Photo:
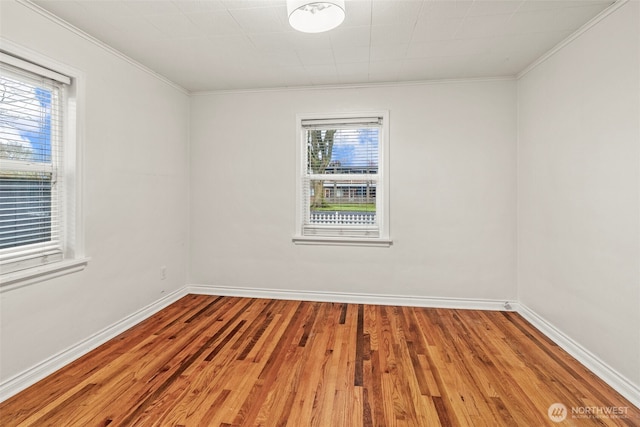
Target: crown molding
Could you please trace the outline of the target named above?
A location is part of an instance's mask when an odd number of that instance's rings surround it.
[[[14,0],[19,4],[29,9],[91,43],[133,66],[186,95],[190,95],[189,91],[158,73],[138,62],[123,53],[67,22],[48,11],[28,0]]]
[[[327,85],[307,86],[288,86],[268,88],[236,89],[228,89],[204,91],[189,91],[163,76],[96,38],[83,31],[28,0],[16,0],[16,2],[28,8],[55,23],[141,70],[153,76],[168,85],[187,95],[198,96],[244,93],[278,92],[287,91],[328,90],[415,86],[441,84],[513,80],[518,80],[559,52],[601,21],[630,1],[628,0],[618,0],[598,15],[592,19],[514,76],[502,76],[481,78],[440,79],[417,81],[368,83],[360,84]]]
[[[204,91],[190,91],[172,81],[121,52],[48,11],[29,0],[14,0],[18,3],[82,38],[143,71],[186,95],[193,96],[200,96],[224,94],[296,91],[321,90],[337,90],[371,88],[416,86],[481,82],[516,80],[516,76],[475,77],[467,78],[423,80],[413,81],[368,83],[303,86],[291,86],[239,89],[227,89]]]
[[[573,33],[555,46],[521,71],[515,76],[518,80],[542,64],[569,45],[600,22],[626,4],[630,0],[617,0],[617,1],[586,23]]]
[[[287,86],[267,88],[237,89],[227,89],[204,91],[198,91],[190,92],[190,96],[201,96],[231,94],[256,93],[273,92],[288,92],[318,90],[341,90],[374,88],[395,87],[406,87],[432,85],[472,83],[483,82],[508,81],[515,81],[517,76],[499,76],[495,77],[462,78],[452,79],[440,79],[413,81],[391,82],[367,83],[342,84],[334,85],[298,86]]]

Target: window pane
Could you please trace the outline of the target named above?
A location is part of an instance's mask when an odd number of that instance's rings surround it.
[[[387,187],[386,172],[381,169],[386,166],[385,152],[388,135],[386,126],[388,112],[329,114],[297,116],[299,141],[298,152],[300,156],[297,169],[300,173],[298,191],[298,204],[296,224],[300,234],[299,242],[306,244],[310,242],[325,244],[388,244],[380,239],[388,237],[388,220],[385,191]]]
[[[3,73],[0,77],[0,159],[15,160],[43,163],[51,163],[51,145],[52,131],[51,112],[55,94],[54,89],[24,80],[15,79]]]
[[[59,209],[51,202],[56,200],[54,185],[61,186],[54,182],[54,161],[60,156],[51,149],[58,146],[55,141],[60,137],[59,104],[60,89],[50,81],[27,72],[1,67],[0,72],[0,159],[2,167],[0,171],[0,249],[27,247],[36,243],[51,242],[58,239],[59,229]],[[4,251],[3,256],[10,258],[12,252]],[[52,120],[52,113],[56,116],[57,120]]]
[[[50,174],[22,174],[22,176],[0,176],[0,249],[20,246],[43,242],[48,242],[51,238],[52,223],[51,218],[51,203],[52,183]]]
[[[350,129],[341,128],[331,129],[310,129],[306,130],[307,146],[307,173],[316,174],[335,173],[344,174],[374,174],[378,172],[379,147],[379,127],[362,127]]]
[[[376,225],[376,182],[372,180],[309,180],[308,184],[309,216],[308,224],[357,225]]]

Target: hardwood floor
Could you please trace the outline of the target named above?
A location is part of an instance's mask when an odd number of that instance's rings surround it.
[[[640,411],[531,326],[516,313],[289,301],[189,295],[71,364],[0,405],[0,426],[255,426],[449,426],[640,425]],[[550,420],[547,409],[554,403],[565,404],[567,419],[558,425]]]

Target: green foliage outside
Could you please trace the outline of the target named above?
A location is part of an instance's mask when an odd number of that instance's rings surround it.
[[[369,204],[326,204],[321,207],[312,207],[313,210],[320,211],[344,211],[367,212],[375,212],[376,209],[375,204],[371,203]]]
[[[331,160],[336,129],[323,131],[319,130],[308,130],[307,137],[308,165],[312,172],[316,174],[324,173]],[[327,205],[324,200],[323,181],[317,180],[313,182],[314,195],[311,200],[311,205],[313,209],[322,208]]]

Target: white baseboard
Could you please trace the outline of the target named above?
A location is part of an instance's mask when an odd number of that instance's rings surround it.
[[[640,409],[640,387],[629,380],[592,353],[571,338],[525,305],[520,303],[516,303],[512,305],[516,311],[536,328],[595,374],[636,406]]]
[[[195,285],[188,285],[170,294],[126,317],[112,325],[90,336],[84,340],[52,356],[16,375],[0,383],[0,403],[39,381],[94,349],[123,332],[141,322],[184,296],[188,294],[196,294],[278,299],[371,304],[446,308],[461,309],[496,310],[511,309],[504,305],[512,302],[484,300],[446,298],[435,298],[327,292],[313,291],[298,291],[275,289],[226,287],[222,286]]]
[[[142,321],[186,295],[186,288],[183,287],[128,316],[108,327],[94,334],[74,345],[56,354],[28,369],[0,383],[0,403],[39,381],[80,357]]]
[[[515,310],[534,326],[636,406],[640,407],[640,388],[529,308],[515,301],[407,296],[378,294],[365,294],[337,292],[308,291],[239,287],[215,286],[191,284],[184,287],[143,308],[84,340],[22,372],[7,380],[0,383],[0,403],[30,386],[147,318],[188,294],[196,294],[312,301],[364,304],[409,306],[458,309],[468,309],[502,311]]]
[[[457,309],[469,309],[503,311],[516,311],[540,331],[636,406],[640,407],[640,388],[627,379],[590,352],[526,306],[516,301],[505,301],[478,299],[444,298],[388,295],[382,294],[365,294],[332,292],[236,287],[201,285],[187,285],[188,293],[214,295],[295,300],[351,303],[360,304],[392,305]]]
[[[366,294],[342,292],[310,291],[260,288],[215,286],[191,284],[186,287],[187,293],[213,295],[245,297],[275,299],[346,303],[361,304],[407,306],[458,309],[467,309],[501,311],[509,311],[515,302],[507,300],[498,300],[476,299],[429,297],[392,295],[388,294]]]

